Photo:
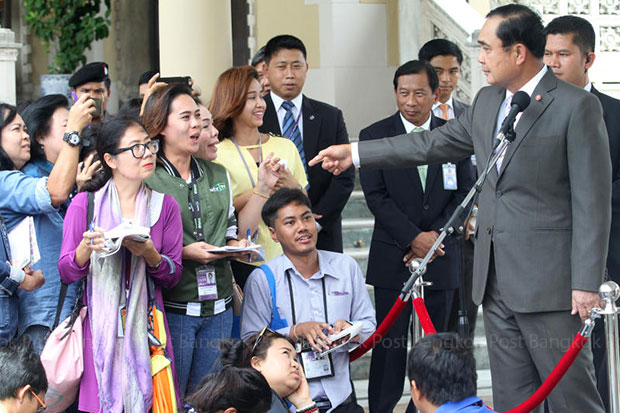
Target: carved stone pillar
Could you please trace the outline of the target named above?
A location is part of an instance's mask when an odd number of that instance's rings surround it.
[[[21,46],[15,42],[15,33],[9,29],[0,28],[0,72],[2,75],[2,80],[0,83],[0,102],[16,105],[16,63],[18,54],[18,50]]]

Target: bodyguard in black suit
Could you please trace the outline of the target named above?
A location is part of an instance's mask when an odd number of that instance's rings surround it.
[[[265,47],[265,62],[267,66],[266,74],[271,86],[271,92],[264,97],[267,105],[260,131],[290,138],[295,142],[295,135],[298,130],[304,145],[300,154],[307,168],[307,160],[311,159],[321,150],[331,145],[349,142],[342,111],[333,106],[307,97],[301,94],[308,67],[306,60],[306,50],[301,40],[289,35],[280,35],[271,39]],[[339,176],[334,176],[317,165],[307,169],[309,185],[308,195],[312,204],[313,213],[319,216],[317,220],[321,228],[318,237],[317,248],[337,252],[343,252],[341,214],[353,189],[355,172],[353,167]],[[286,101],[292,102],[292,121],[287,124]]]
[[[612,168],[612,216],[607,263],[607,272],[610,279],[620,284],[620,104],[620,100],[611,97],[598,91],[589,81],[588,70],[593,64],[596,57],[594,52],[595,46],[595,33],[591,24],[585,19],[574,16],[561,16],[551,21],[545,29],[546,33],[545,62],[559,78],[589,91],[598,97],[603,110],[603,116],[608,136]],[[593,357],[598,390],[608,412],[609,406],[606,349],[603,319],[597,321],[595,328],[591,337]]]
[[[360,178],[368,206],[376,218],[371,245],[366,282],[374,286],[376,313],[378,324],[383,320],[395,301],[403,284],[410,275],[403,258],[413,256],[423,257],[451,214],[462,200],[473,183],[473,168],[470,161],[466,160],[452,164],[429,164],[426,170],[426,180],[422,182],[423,175],[417,167],[383,170],[360,170]],[[434,70],[427,62],[411,61],[399,67],[394,78],[395,92],[399,109],[395,114],[372,125],[360,132],[360,141],[400,135],[416,128],[433,129],[446,122],[430,113],[432,106],[437,97],[438,81]],[[381,343],[374,347],[372,356],[369,386],[369,404],[371,412],[391,412],[402,395],[406,364],[407,340],[412,308],[408,305]],[[460,252],[454,239],[448,239],[437,258],[430,265],[423,279],[433,282],[433,286],[425,288],[425,301],[432,320],[438,331],[446,331],[455,292],[458,287],[458,274],[460,266]],[[447,181],[450,170],[456,174],[457,185],[451,189]],[[413,404],[407,411],[413,411]]]

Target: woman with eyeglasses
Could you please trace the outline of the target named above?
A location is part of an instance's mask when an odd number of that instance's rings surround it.
[[[87,307],[87,317],[84,322],[84,371],[80,385],[78,410],[85,412],[147,412],[152,408],[153,392],[149,334],[150,313],[149,304],[154,299],[163,310],[162,289],[173,288],[181,277],[182,225],[178,203],[170,196],[147,188],[143,181],[154,174],[159,142],[151,139],[142,125],[135,120],[114,118],[102,124],[97,141],[97,154],[102,161],[103,171],[84,184],[81,192],[73,200],[66,215],[61,256],[58,265],[62,279],[67,283],[85,280],[83,302]],[[146,241],[125,238],[120,249],[111,255],[104,233],[122,224],[128,227],[135,226],[146,227],[151,235]],[[171,342],[167,341],[164,355],[170,360],[174,360]],[[92,220],[88,223],[89,207],[92,212]],[[167,336],[169,332],[168,325],[164,323]],[[87,193],[93,193],[91,202]]]
[[[26,254],[25,260],[17,256],[18,251],[11,250],[11,260],[21,260],[15,266],[16,270],[3,284],[4,288],[0,288],[0,341],[25,334],[30,338],[37,353],[41,352],[54,323],[61,284],[57,266],[61,245],[63,222],[63,208],[75,186],[78,164],[80,137],[76,131],[82,130],[88,123],[94,110],[94,102],[83,95],[68,112],[64,107],[54,109],[54,113],[60,113],[62,119],[52,118],[45,124],[56,131],[54,141],[56,159],[53,165],[46,165],[46,171],[42,171],[31,163],[31,148],[36,137],[28,135],[28,127],[14,106],[0,103],[0,212],[10,233],[21,223],[25,229],[28,221],[32,219],[37,246],[40,254],[40,261],[27,263],[30,254]],[[61,318],[68,315],[77,290],[70,286]],[[27,237],[22,237],[27,244]]]
[[[216,161],[226,167],[230,175],[235,209],[240,213],[245,213],[252,219],[251,234],[258,232],[256,242],[264,247],[266,261],[276,257],[282,254],[282,247],[271,238],[269,230],[260,217],[262,207],[272,193],[281,188],[305,188],[308,184],[305,170],[296,146],[291,140],[259,132],[258,128],[263,124],[263,117],[266,107],[265,101],[261,95],[261,87],[257,72],[252,66],[242,66],[229,68],[219,76],[213,91],[209,108],[213,116],[214,126],[218,129],[221,140],[218,146],[218,157]],[[259,167],[270,152],[274,154],[281,168],[277,182],[270,187],[257,181]],[[239,274],[238,280],[243,283],[255,267],[246,268],[242,265],[234,265],[235,275]],[[251,266],[262,265],[265,261],[252,261]]]
[[[232,274],[227,258],[240,256],[234,254],[209,252],[215,248],[229,246],[247,246],[247,239],[238,240],[238,230],[232,198],[228,174],[222,166],[195,156],[200,152],[202,124],[200,110],[188,86],[181,84],[160,85],[152,77],[150,89],[145,97],[143,120],[149,134],[159,139],[161,144],[157,168],[147,183],[153,189],[170,194],[179,202],[183,225],[183,272],[179,285],[164,291],[164,302],[171,331],[171,337],[175,350],[176,364],[181,396],[193,393],[204,376],[217,369],[218,343],[221,339],[230,337],[233,323],[232,306]],[[215,157],[215,153],[207,148],[207,158]],[[240,227],[243,228],[244,216],[239,216]]]
[[[261,332],[254,335],[244,342],[234,339],[223,341],[220,345],[220,359],[223,365],[242,367],[251,367],[260,372],[266,379],[272,391],[272,401],[269,413],[285,413],[289,412],[286,400],[292,404],[298,413],[318,413],[318,409],[311,397],[307,381],[304,375],[303,370],[298,362],[294,344],[290,339],[268,328],[264,328]]]

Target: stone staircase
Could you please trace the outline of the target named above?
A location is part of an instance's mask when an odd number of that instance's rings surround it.
[[[343,212],[343,219],[342,223],[343,231],[344,252],[357,260],[365,275],[367,267],[369,250],[374,223],[374,218],[367,206],[359,180],[359,174],[356,174],[354,190]],[[490,381],[489,366],[484,329],[481,310],[479,310],[474,339],[474,353],[476,358],[479,377],[479,395],[487,400],[485,396],[490,397]],[[367,394],[367,385],[369,374],[371,351],[351,365],[351,373],[361,405],[365,405]],[[374,306],[373,286],[366,285],[369,295]],[[401,401],[405,404],[408,399],[408,386],[405,384],[405,392]]]

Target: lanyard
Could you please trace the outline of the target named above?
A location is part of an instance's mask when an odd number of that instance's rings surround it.
[[[190,165],[190,182],[188,185],[189,190],[188,199],[189,210],[191,211],[195,229],[194,234],[198,241],[205,241],[204,233],[204,229],[201,212],[199,192],[197,182],[197,176],[199,179],[202,175],[201,170],[195,159],[191,156]],[[159,155],[167,172],[171,175],[183,179],[177,169],[163,155]]]
[[[231,139],[235,146],[244,165],[250,180],[253,189],[255,187],[255,183],[253,177],[239,146],[233,136]],[[263,163],[262,162],[262,137],[260,133],[259,134],[259,164]]]
[[[202,219],[200,203],[200,199],[197,182],[193,168],[192,167],[191,174],[191,179],[189,197],[189,207],[192,214],[195,231],[195,235],[198,241],[205,241],[203,224]]]
[[[296,324],[296,318],[294,298],[292,285],[289,271],[287,269],[286,274],[288,280],[288,284],[290,297],[292,317],[293,325]],[[321,279],[322,284],[323,300],[324,308],[325,322],[329,324],[328,318],[327,303],[326,295],[325,280],[325,275]]]
[[[5,222],[2,216],[0,214],[0,232],[2,237],[2,241],[4,246],[7,253],[7,258],[10,263],[11,261],[11,256],[10,243],[8,237],[8,232],[5,225]]]

